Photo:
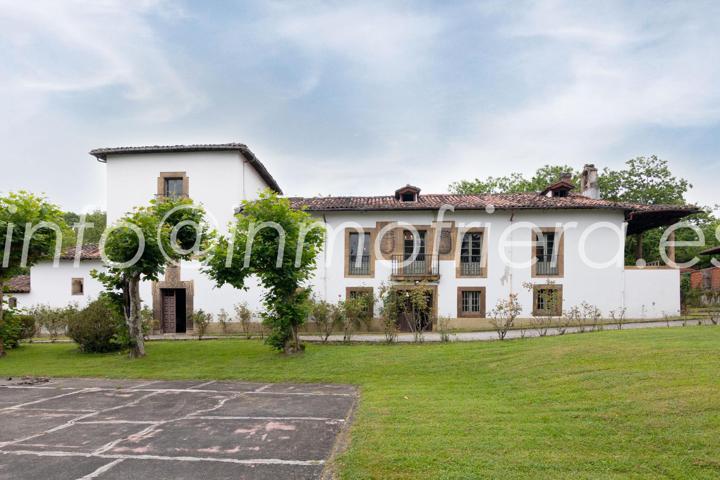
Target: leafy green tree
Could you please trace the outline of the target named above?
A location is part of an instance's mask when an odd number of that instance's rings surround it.
[[[168,199],[152,200],[148,207],[138,207],[121,219],[112,227],[106,231],[104,239],[104,253],[112,263],[105,272],[93,272],[93,276],[103,283],[110,292],[120,291],[122,295],[124,314],[128,330],[130,353],[131,358],[137,358],[145,355],[144,338],[139,287],[142,280],[157,281],[168,263],[189,259],[202,252],[205,240],[204,235],[207,229],[204,220],[204,210],[187,199]]]
[[[98,244],[107,225],[107,219],[106,212],[99,210],[85,214],[84,218],[85,226],[83,232],[82,245],[94,245]],[[65,237],[64,246],[68,247],[72,247],[76,245],[81,223],[82,215],[72,212],[65,212],[64,217],[66,224],[72,228],[72,234]]]
[[[0,260],[0,328],[3,321],[3,295],[6,282],[15,276],[24,273],[39,261],[59,254],[63,236],[68,230],[63,218],[63,214],[59,207],[51,203],[44,197],[21,191],[0,197],[0,246],[2,253]],[[4,356],[3,340],[0,336],[0,357]]]
[[[604,169],[598,180],[602,198],[612,201],[651,204],[668,204],[681,205],[686,203],[685,195],[692,186],[687,180],[673,175],[666,160],[659,159],[656,155],[646,157],[641,156],[627,161],[624,168],[619,170]]]
[[[458,194],[485,194],[540,192],[547,186],[558,181],[563,173],[570,173],[573,177],[573,181],[577,186],[579,183],[579,173],[572,168],[566,165],[545,165],[537,170],[532,177],[526,178],[522,173],[514,172],[507,176],[497,177],[488,177],[487,179],[461,180],[450,185],[450,192]]]
[[[311,305],[309,301],[310,291],[304,285],[313,273],[317,256],[324,239],[324,229],[305,211],[293,209],[289,201],[268,190],[262,193],[257,200],[243,202],[242,212],[235,216],[237,220],[226,237],[219,238],[207,260],[204,270],[219,286],[226,284],[244,290],[249,277],[256,276],[266,290],[263,300],[266,311],[263,316],[265,325],[271,330],[266,342],[277,350],[292,353],[302,350],[298,335],[298,329],[306,320]]]

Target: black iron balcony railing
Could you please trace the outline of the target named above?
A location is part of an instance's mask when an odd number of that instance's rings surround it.
[[[466,276],[478,276],[482,275],[483,271],[482,264],[480,261],[472,261],[468,258],[462,258],[461,256],[460,271],[461,275]]]
[[[438,257],[434,255],[430,255],[421,253],[413,257],[409,255],[396,255],[392,257],[392,276],[399,277],[433,277],[439,275],[439,264]]]
[[[559,275],[558,260],[557,256],[551,254],[549,255],[536,255],[537,261],[535,267],[535,271],[537,275]]]
[[[369,275],[370,271],[370,255],[351,255],[349,258],[349,275]]]

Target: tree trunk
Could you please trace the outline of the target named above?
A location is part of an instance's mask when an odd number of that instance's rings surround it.
[[[4,317],[3,319],[4,311],[4,307],[3,303],[4,299],[4,282],[0,281],[0,358],[6,355],[4,347],[4,339],[2,336],[2,328],[4,325]]]
[[[129,311],[126,317],[126,321],[128,328],[131,341],[130,358],[139,358],[145,356],[144,338],[142,330],[142,325],[140,311],[140,305],[141,303],[139,291],[140,277],[138,275],[130,278],[128,282]]]

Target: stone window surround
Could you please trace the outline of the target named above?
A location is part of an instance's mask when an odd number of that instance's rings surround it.
[[[531,274],[531,278],[562,278],[564,275],[564,240],[565,236],[563,227],[537,227],[532,229],[531,234],[531,261],[532,259]],[[555,233],[555,243],[554,247],[556,252],[558,274],[554,275],[542,275],[537,273],[537,262],[535,259],[537,244],[537,233]]]
[[[376,230],[372,228],[359,228],[349,227],[345,229],[344,238],[344,276],[347,278],[374,278],[375,274],[375,246]],[[350,233],[370,233],[369,257],[369,270],[367,275],[358,275],[350,273]]]
[[[374,291],[373,287],[359,286],[354,287],[346,287],[345,292],[345,300],[349,300],[352,292],[367,294],[370,294],[372,301],[372,316],[375,317],[375,300],[372,296]]]
[[[182,171],[183,172],[160,172],[160,173],[157,179],[157,193],[156,191],[158,197],[165,197],[165,179],[180,178],[183,180],[183,194],[185,198],[189,198],[189,178],[186,172]]]
[[[456,268],[456,278],[487,278],[488,245],[486,231],[485,227],[461,227],[457,228],[454,228],[456,241],[454,247],[455,253],[454,257]],[[461,263],[462,241],[466,233],[482,233],[481,268],[479,275],[462,275]]]
[[[457,318],[486,318],[486,287],[457,287]],[[470,292],[475,291],[480,292],[480,312],[467,312],[463,311],[463,292]]]
[[[563,284],[533,284],[532,315],[536,317],[541,316],[548,316],[549,312],[553,316],[558,316],[562,315],[563,307]],[[537,309],[537,304],[539,291],[543,289],[557,290],[559,296],[559,300],[555,312],[541,311]]]

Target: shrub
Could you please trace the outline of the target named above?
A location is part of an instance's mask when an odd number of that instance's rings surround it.
[[[236,319],[240,324],[241,330],[248,340],[252,334],[251,329],[252,325],[252,318],[253,314],[252,310],[248,308],[247,302],[243,302],[234,306]]]
[[[449,327],[451,319],[446,316],[439,316],[437,320],[437,327],[441,342],[449,342],[451,338],[451,335],[454,330]]]
[[[626,322],[626,308],[623,307],[616,310],[612,310],[609,312],[611,318],[613,322],[617,324],[618,330],[622,330],[623,326]]]
[[[13,310],[9,310],[4,313],[4,320],[0,326],[0,337],[4,339],[4,345],[9,348],[15,348],[19,345],[20,341],[30,339],[34,336],[36,331],[34,318],[28,315],[21,314]]]
[[[317,333],[321,339],[324,344],[337,326],[340,326],[342,318],[338,311],[338,307],[323,300],[318,300],[312,299],[312,308],[310,314],[311,320],[315,325],[317,329]]]
[[[230,319],[229,315],[225,309],[220,309],[220,310],[217,316],[218,323],[220,324],[222,334],[227,334],[228,332],[228,324]]]
[[[500,340],[504,340],[508,332],[513,326],[516,319],[522,312],[522,308],[518,300],[518,295],[515,293],[511,293],[507,300],[502,299],[498,301],[495,307],[490,313],[492,317],[490,321],[498,335]]]
[[[208,326],[212,321],[212,313],[206,313],[201,309],[192,314],[192,320],[195,332],[198,336],[198,340],[202,340],[203,337],[207,331]]]
[[[58,308],[45,305],[39,305],[32,308],[29,314],[34,318],[35,322],[40,329],[44,329],[48,334],[52,342],[55,342],[59,336],[64,335],[67,331],[68,319],[78,311],[76,305],[70,305]]]
[[[368,327],[372,319],[373,313],[373,296],[369,293],[360,293],[355,296],[350,297],[338,304],[338,308],[340,309],[344,336],[342,341],[350,342],[353,333],[363,326]]]
[[[126,328],[124,318],[116,309],[108,298],[101,297],[68,317],[68,335],[80,346],[80,350],[87,353],[103,353],[121,350],[125,345],[123,332]]]

